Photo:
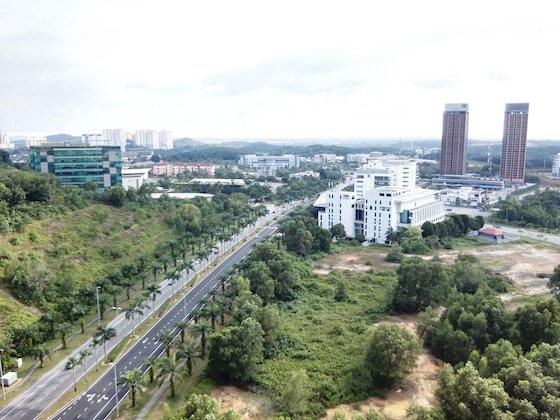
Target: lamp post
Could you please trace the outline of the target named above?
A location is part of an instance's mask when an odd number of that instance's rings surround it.
[[[115,328],[117,340],[117,344],[120,342],[119,333],[116,321],[115,323]],[[116,311],[115,320],[117,319],[119,312],[122,308],[114,306],[111,308],[114,309]]]
[[[546,221],[545,233],[548,232],[548,226],[549,220]]]
[[[3,375],[2,361],[1,358],[4,350],[2,347],[0,350],[0,379],[2,383],[2,392],[4,401],[6,399],[5,392],[4,382]]]
[[[96,289],[96,295],[97,311],[97,315],[98,325],[102,324],[101,323],[101,316],[100,307],[99,294],[100,286],[97,286]]]
[[[114,374],[115,388],[115,396],[116,412],[116,416],[118,419],[119,415],[118,398],[118,390],[117,377],[116,366],[116,362],[114,362],[113,365]]]

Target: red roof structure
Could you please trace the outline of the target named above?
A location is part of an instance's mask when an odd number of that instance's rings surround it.
[[[480,234],[484,234],[497,237],[502,237],[504,232],[499,229],[492,227],[486,227],[481,229],[477,232]]]

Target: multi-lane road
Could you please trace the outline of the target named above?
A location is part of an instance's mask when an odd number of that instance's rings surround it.
[[[160,356],[165,350],[164,345],[157,340],[164,330],[168,329],[179,335],[179,330],[174,326],[183,319],[190,319],[192,311],[200,305],[201,300],[220,285],[221,278],[231,270],[233,266],[248,255],[251,251],[254,244],[275,231],[276,227],[267,227],[256,237],[254,236],[228,257],[197,284],[183,297],[151,328],[120,358],[115,362],[111,369],[107,370],[88,390],[56,414],[53,419],[57,420],[68,419],[106,419],[116,408],[116,404],[126,396],[129,390],[125,385],[115,385],[115,377],[119,378],[124,372],[137,368],[147,370],[143,361],[151,356]],[[114,396],[118,388],[117,398]]]
[[[228,256],[222,255],[222,262],[217,262],[212,270],[175,303],[161,319],[138,339],[136,343],[113,364],[84,392],[52,417],[54,419],[106,419],[116,408],[117,401],[121,401],[129,392],[128,387],[116,381],[126,371],[137,368],[146,370],[143,360],[155,355],[160,357],[165,347],[157,340],[162,331],[169,329],[178,335],[179,331],[175,326],[180,320],[190,319],[192,311],[200,307],[201,300],[219,285],[222,277],[230,272],[232,267],[248,255],[255,243],[262,241],[277,230],[276,226],[264,227],[268,221],[291,210],[295,205],[277,207],[270,206],[268,215],[260,219],[255,226],[247,228],[237,239],[249,238],[246,242]],[[71,392],[74,385],[72,370],[66,370],[64,361],[53,368],[21,394],[0,410],[0,419],[38,419],[64,392]],[[132,323],[121,314],[108,325],[117,330],[119,336],[107,342],[107,353],[117,346],[119,340],[132,332]],[[162,293],[153,304],[154,308],[145,312],[135,323],[137,325],[150,315],[177,291],[179,285],[174,286],[166,281],[161,283]],[[103,352],[98,348],[95,355],[87,357],[89,370],[94,369],[98,358],[102,367]],[[207,265],[211,266],[219,256],[213,254],[210,261],[199,261],[195,266],[196,271],[201,271]],[[75,373],[78,380],[84,380],[85,372],[84,366],[75,366]],[[220,253],[224,254],[227,249],[233,246],[232,242],[220,245]],[[75,351],[76,355],[83,349],[91,348],[90,340]],[[259,235],[255,236],[255,228],[262,226]]]

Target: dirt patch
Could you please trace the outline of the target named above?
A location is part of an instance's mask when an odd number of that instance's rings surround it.
[[[431,355],[427,349],[423,349],[417,360],[416,366],[406,379],[401,389],[390,391],[385,398],[373,397],[367,400],[347,405],[342,405],[328,410],[325,419],[330,419],[339,411],[346,412],[347,418],[351,418],[351,413],[355,411],[365,413],[370,409],[374,408],[389,420],[403,420],[407,418],[406,411],[412,402],[422,407],[431,408],[437,407],[438,403],[435,394],[438,387],[438,377],[443,364],[440,360]],[[416,326],[417,315],[403,315],[388,317],[378,324],[396,324],[408,330],[416,335],[415,324]]]
[[[366,272],[372,268],[377,270],[394,269],[399,265],[385,261],[386,253],[377,249],[373,251],[366,248],[357,248],[355,253],[340,253],[328,256],[320,261],[316,262],[313,267],[313,272],[317,274],[327,275],[333,270],[337,270],[341,271],[348,270],[362,272]]]
[[[221,386],[212,389],[210,396],[219,402],[222,409],[232,409],[244,418],[250,418],[258,420],[264,420],[273,417],[274,413],[270,400],[257,394],[248,391],[244,391],[232,386]]]

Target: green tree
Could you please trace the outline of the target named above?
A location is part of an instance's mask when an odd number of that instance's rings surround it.
[[[346,232],[343,224],[339,223],[334,225],[330,228],[330,230],[332,237],[338,240],[346,238]]]
[[[202,358],[204,359],[206,351],[206,338],[209,333],[213,331],[213,326],[208,322],[203,320],[196,323],[193,328],[193,332],[196,337],[200,337],[201,351]]]
[[[31,350],[31,355],[34,359],[38,359],[40,363],[40,368],[43,368],[44,360],[46,358],[50,358],[51,350],[51,349],[44,344],[39,344],[32,349]]]
[[[72,356],[67,359],[67,365],[70,366],[72,371],[73,377],[74,390],[76,393],[77,389],[77,385],[76,381],[75,368],[78,363],[79,363],[79,359],[76,357]]]
[[[91,355],[91,353],[88,348],[85,348],[81,350],[80,349],[78,359],[79,363],[83,365],[84,367],[84,372],[86,381],[88,381],[88,375],[87,371],[88,371],[87,361],[87,357]]]
[[[166,329],[162,331],[158,337],[158,342],[162,343],[164,345],[167,357],[169,358],[170,356],[171,346],[175,337],[170,329]]]
[[[72,331],[73,327],[69,322],[63,322],[56,327],[56,330],[59,332],[62,344],[62,347],[64,350],[67,346],[67,338],[68,334]]]
[[[128,370],[120,376],[120,379],[128,386],[130,390],[131,406],[135,408],[136,400],[136,391],[142,391],[142,388],[139,386],[142,382],[144,373],[139,369],[131,369],[133,370]]]
[[[150,356],[149,358],[145,359],[144,359],[143,363],[147,366],[149,374],[149,382],[153,384],[155,373],[155,369],[157,368],[158,358],[155,356]]]
[[[365,361],[365,367],[370,374],[375,386],[392,387],[400,384],[415,365],[417,356],[419,355],[421,348],[421,343],[408,331],[396,325],[378,325],[375,328],[366,352]]]
[[[560,300],[560,265],[559,265],[554,268],[553,273],[550,277],[549,279],[548,286],[550,287],[552,292],[556,298]]]
[[[305,404],[311,395],[308,380],[308,376],[304,370],[299,370],[292,373],[288,383],[281,396],[281,406],[283,411],[293,417],[296,415],[301,414]]]
[[[189,323],[189,321],[185,319],[178,321],[175,325],[175,327],[179,329],[180,332],[181,342],[184,342],[185,340],[185,332],[188,327]]]
[[[158,378],[167,377],[169,380],[171,394],[171,398],[175,397],[175,380],[181,380],[180,366],[174,354],[173,356],[169,357],[164,357],[160,359],[158,364],[159,368]]]
[[[156,283],[151,283],[153,284],[148,285],[147,290],[146,288],[147,295],[152,301],[152,315],[155,308],[155,302],[157,298],[158,297],[156,296],[161,294],[161,289],[160,285]]]
[[[179,359],[185,359],[185,366],[187,371],[187,375],[191,377],[193,366],[194,358],[200,356],[200,350],[199,346],[195,343],[191,341],[177,343],[175,356]]]
[[[98,338],[100,338],[102,343],[103,343],[104,357],[105,362],[107,362],[107,358],[106,343],[107,341],[116,336],[116,332],[115,328],[107,326],[108,325],[99,325],[97,329],[96,336]]]

